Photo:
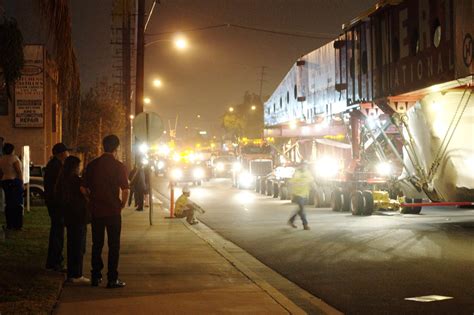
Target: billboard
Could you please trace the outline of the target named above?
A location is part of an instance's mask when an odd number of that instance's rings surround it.
[[[21,77],[16,81],[14,90],[15,110],[15,127],[28,128],[42,128],[44,125],[44,49],[42,45],[26,45],[24,48],[24,57],[25,61]]]

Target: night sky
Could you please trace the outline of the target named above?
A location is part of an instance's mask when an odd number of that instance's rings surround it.
[[[146,48],[145,77],[145,95],[152,99],[152,105],[145,109],[155,111],[160,114],[165,122],[179,114],[181,128],[186,126],[218,130],[220,123],[219,118],[228,107],[240,103],[246,90],[258,94],[261,66],[267,66],[262,95],[270,95],[297,58],[329,41],[328,39],[314,39],[283,36],[230,28],[222,28],[184,34],[189,42],[189,50],[178,52],[169,41],[163,41]],[[162,0],[155,10],[147,29],[149,34],[229,23],[280,31],[313,34],[338,35],[342,25],[372,6],[376,1],[370,0],[173,0]],[[111,75],[112,59],[111,37],[110,32],[112,0],[71,0],[73,20],[73,36],[79,60],[83,89],[88,89],[101,77]],[[147,42],[158,39],[172,39],[173,35],[147,36]],[[158,76],[164,84],[161,89],[154,88],[151,81]],[[195,117],[198,113],[202,117],[199,123]],[[148,0],[147,13],[153,1]]]

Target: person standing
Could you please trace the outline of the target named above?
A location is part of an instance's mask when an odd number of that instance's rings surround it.
[[[120,144],[119,138],[115,135],[108,135],[102,141],[104,153],[98,158],[90,162],[87,167],[82,185],[82,192],[88,196],[90,202],[89,207],[91,214],[92,236],[92,271],[91,286],[98,286],[102,279],[102,273],[103,266],[102,255],[102,250],[104,243],[105,231],[107,231],[108,243],[108,270],[107,275],[108,279],[107,288],[119,288],[127,285],[118,278],[118,269],[120,245],[121,223],[121,211],[126,205],[130,193],[126,167],[119,161],[116,158],[117,151]]]
[[[55,192],[55,187],[65,159],[69,156],[68,149],[64,143],[56,143],[52,149],[53,157],[47,164],[44,175],[45,202],[47,207],[51,223],[49,238],[48,251],[46,265],[46,269],[57,271],[63,271],[63,265],[64,259],[63,255],[64,237],[64,222],[61,210],[57,200],[57,196]]]
[[[310,189],[314,181],[313,177],[308,169],[308,165],[303,162],[296,170],[294,176],[290,180],[290,186],[293,198],[292,197],[293,202],[297,204],[298,208],[289,219],[288,223],[292,228],[297,228],[294,222],[297,216],[301,216],[300,217],[302,221],[304,230],[310,230],[306,216],[304,207],[307,202],[309,195]]]
[[[80,284],[89,284],[90,280],[83,276],[83,258],[85,251],[86,242],[87,212],[87,202],[84,196],[81,192],[81,178],[79,177],[81,160],[74,156],[68,156],[65,161],[56,185],[56,191],[60,207],[63,212],[64,222],[67,233],[67,278],[69,282]]]
[[[3,154],[0,158],[0,173],[1,185],[4,191],[5,205],[6,229],[15,230],[21,230],[23,225],[23,175],[19,158],[15,154],[15,148],[13,144],[9,143],[5,143],[3,147]]]
[[[135,201],[136,207],[137,205],[136,211],[143,211],[144,203],[145,189],[146,191],[145,175],[143,166],[139,165],[138,167],[135,167],[135,171],[131,176],[130,182],[130,186],[132,189],[134,195]]]

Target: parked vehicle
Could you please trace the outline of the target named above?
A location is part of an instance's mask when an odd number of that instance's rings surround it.
[[[30,165],[30,203],[33,205],[44,205],[44,182],[43,178],[44,174],[44,166],[36,165]]]

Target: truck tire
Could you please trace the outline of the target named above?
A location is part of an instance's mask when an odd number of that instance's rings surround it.
[[[279,196],[279,186],[278,182],[274,182],[273,185],[273,198],[278,198]]]
[[[314,202],[314,206],[317,208],[321,208],[325,206],[325,198],[323,190],[321,188],[317,188],[314,192],[313,197]]]
[[[255,192],[260,193],[260,191],[262,187],[262,180],[261,182],[260,178],[257,178],[255,181]]]
[[[324,195],[324,202],[323,206],[326,207],[330,207],[331,205],[331,188],[326,186],[322,188],[322,191]]]
[[[363,214],[364,210],[364,200],[363,193],[360,191],[356,191],[351,194],[351,209],[352,215],[356,215],[359,216]]]
[[[422,207],[402,207],[400,211],[403,214],[420,214]],[[405,200],[406,203],[421,203],[422,201],[422,199],[407,198]]]
[[[351,209],[351,195],[349,191],[343,190],[342,191],[343,200],[342,205],[342,209],[341,211],[345,212],[349,212]]]
[[[279,191],[279,196],[280,200],[288,200],[288,190],[287,186],[283,184],[283,185],[280,186]]]
[[[342,192],[340,188],[335,188],[332,193],[331,196],[331,207],[333,211],[337,211],[338,212],[342,211],[343,201],[343,196]]]
[[[374,210],[374,202],[373,195],[371,191],[370,191],[367,190],[363,192],[364,204],[364,215],[371,216]]]
[[[266,185],[266,195],[268,196],[272,196],[273,194],[273,182],[271,180],[267,180]]]
[[[261,178],[260,181],[260,193],[263,195],[267,194],[266,193],[266,180],[265,178]]]

